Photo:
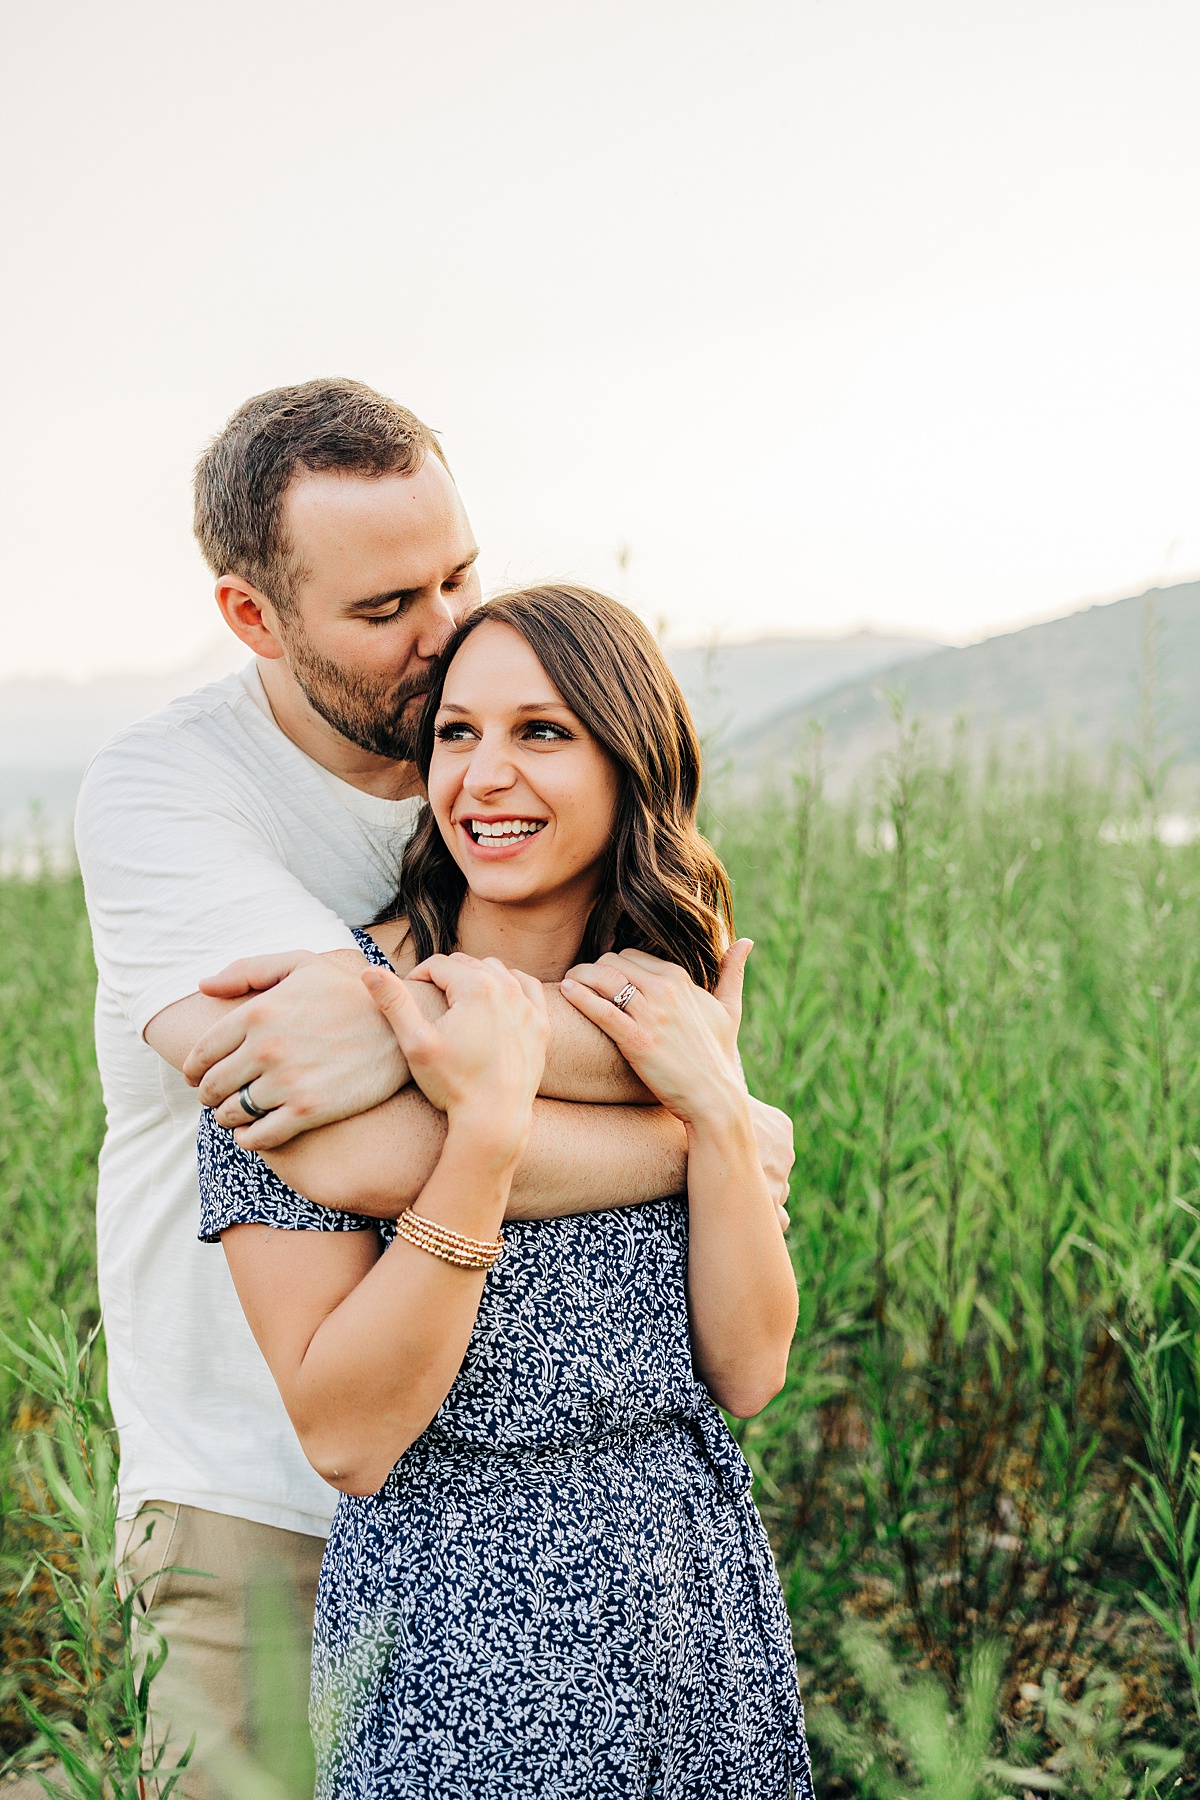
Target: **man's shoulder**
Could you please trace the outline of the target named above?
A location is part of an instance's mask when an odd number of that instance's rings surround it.
[[[170,767],[177,770],[193,761],[199,769],[217,760],[237,759],[240,747],[260,736],[283,737],[252,696],[251,683],[257,679],[253,665],[177,698],[159,710],[122,728],[94,755],[84,778],[85,789],[116,773],[124,777],[140,766],[149,771]]]
[[[80,857],[116,827],[124,834],[148,819],[150,812],[176,814],[183,808],[230,809],[243,816],[256,784],[247,780],[248,769],[266,773],[290,745],[273,721],[254,700],[250,684],[257,677],[252,667],[175,699],[160,710],[121,729],[96,753],[84,774],[76,804],[75,838]]]

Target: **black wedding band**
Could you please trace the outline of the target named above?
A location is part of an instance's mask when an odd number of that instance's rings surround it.
[[[629,981],[619,993],[613,996],[612,1003],[618,1010],[624,1011],[632,999],[639,991],[633,983]]]
[[[249,1091],[251,1083],[245,1083],[238,1092],[238,1099],[239,1103],[250,1118],[256,1120],[265,1117],[273,1109],[260,1107],[251,1099]]]

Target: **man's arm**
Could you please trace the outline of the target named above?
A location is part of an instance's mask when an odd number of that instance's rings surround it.
[[[237,1129],[244,1148],[262,1151],[279,1147],[298,1133],[353,1116],[382,1103],[407,1081],[408,1072],[393,1036],[359,979],[366,959],[353,950],[247,960],[202,985],[206,989],[164,1009],[146,1026],[146,1042],[190,1080],[223,1125]],[[546,985],[551,1034],[542,1092],[544,1098],[598,1104],[645,1104],[649,1096],[604,1034],[563,999],[554,983]],[[412,991],[429,1018],[445,1010],[441,991],[428,982],[415,982]],[[269,1116],[250,1125],[237,1097],[241,1087],[253,1082],[255,1103],[271,1110]]]
[[[686,1179],[685,1136],[678,1123],[660,1108],[577,1104],[538,1100],[529,1145],[515,1177],[506,1216],[510,1218],[541,1218],[628,1206],[683,1190]],[[445,1135],[445,1117],[412,1085],[368,1113],[302,1134],[263,1158],[281,1179],[316,1203],[380,1218],[396,1218],[421,1192],[438,1161]]]

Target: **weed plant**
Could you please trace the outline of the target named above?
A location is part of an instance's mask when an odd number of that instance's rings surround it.
[[[754,937],[742,1051],[753,1086],[796,1120],[792,1238],[802,1309],[787,1389],[742,1435],[774,1534],[812,1707],[836,1705],[847,1737],[862,1719],[888,1729],[838,1629],[846,1616],[872,1622],[892,1654],[938,1678],[955,1706],[964,1706],[982,1646],[1003,1647],[996,1755],[1022,1742],[1021,1762],[1054,1754],[1043,1683],[1070,1705],[1095,1681],[1119,1683],[1121,1732],[1187,1751],[1193,1783],[1200,1699],[1200,1355],[1200,992],[1200,848],[1161,842],[1161,780],[1152,766],[1098,784],[1065,756],[1033,768],[970,765],[965,742],[940,761],[923,756],[919,732],[897,715],[895,749],[860,801],[834,806],[822,794],[818,741],[791,790],[752,813],[715,807],[722,850],[734,873],[741,929]]]
[[[94,974],[80,882],[46,873],[0,881],[0,1327],[12,1344],[0,1353],[0,1713],[0,1760],[27,1742],[32,1729],[26,1705],[64,1710],[63,1684],[46,1662],[66,1630],[46,1553],[62,1551],[39,1493],[30,1489],[30,1458],[41,1461],[32,1444],[41,1427],[52,1441],[59,1428],[54,1405],[26,1359],[39,1357],[38,1327],[58,1336],[63,1316],[74,1343],[85,1345],[99,1318],[96,1293],[94,1203],[96,1159],[104,1118],[91,1041]],[[88,1359],[87,1395],[103,1422],[103,1362],[100,1355]]]

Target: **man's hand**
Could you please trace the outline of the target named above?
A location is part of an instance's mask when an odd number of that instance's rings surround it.
[[[355,951],[318,955],[303,952],[241,960],[200,985],[204,994],[230,1000],[245,998],[197,1041],[183,1065],[183,1073],[221,1124],[234,1129],[236,1140],[247,1150],[275,1149],[304,1131],[367,1111],[387,1099],[409,1079],[408,1067],[393,1034],[359,979],[367,961]],[[252,1083],[255,1103],[271,1111],[262,1120],[249,1120],[237,1097],[240,1087]],[[433,1006],[445,1006],[439,993]]]
[[[789,1177],[795,1158],[793,1126],[786,1114],[750,1096],[750,1107],[760,1161],[777,1208],[782,1228],[786,1231],[791,1223],[786,1208],[789,1191]]]

